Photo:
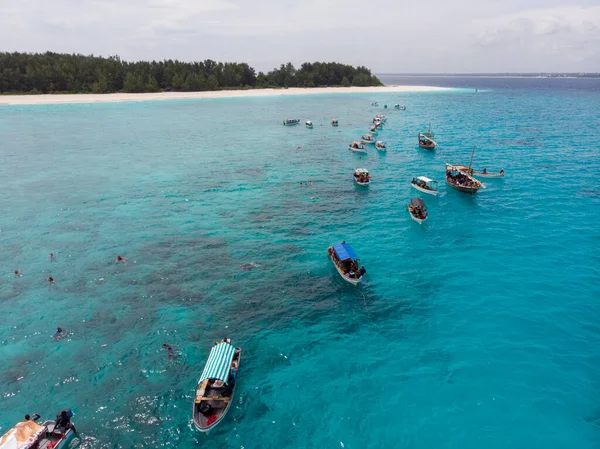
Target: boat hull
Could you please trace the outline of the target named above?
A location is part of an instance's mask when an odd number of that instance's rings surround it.
[[[381,151],[385,151],[388,149],[385,147],[377,146],[376,144],[376,146],[377,150]]]
[[[355,180],[355,183],[360,186],[369,186],[370,184],[370,182],[362,183],[364,182],[359,182]]]
[[[435,196],[436,196],[440,193],[438,192],[440,191],[436,190],[425,189],[413,183],[411,183],[412,187],[421,192]]]
[[[479,190],[479,187],[468,187],[455,185],[447,181],[447,184],[456,190],[461,192],[474,194],[475,193]]]
[[[374,141],[362,140],[360,141],[364,144],[373,144],[374,146],[375,142]]]
[[[345,275],[343,272],[333,260],[332,261],[332,262],[336,270],[341,277],[347,282],[353,285],[357,285],[361,282],[362,278],[362,276],[359,278],[351,278]]]
[[[420,142],[419,143],[419,147],[428,150],[433,150],[436,148],[436,144],[435,142],[432,144],[424,144]]]
[[[422,224],[427,218],[422,219],[415,217],[409,210],[409,213],[413,221],[417,222],[418,224]]]
[[[295,126],[300,124],[298,123],[284,123],[283,127],[284,126]]]
[[[367,150],[365,149],[359,149],[351,147],[348,147],[349,150],[354,152],[361,153],[367,153]]]
[[[502,178],[504,177],[504,173],[488,173],[476,172],[471,173],[475,176],[483,178]]]

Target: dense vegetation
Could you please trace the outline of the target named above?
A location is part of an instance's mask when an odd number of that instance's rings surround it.
[[[261,87],[363,86],[381,85],[380,81],[366,68],[334,63],[304,63],[298,70],[289,62],[267,73],[258,73],[246,63],[223,63],[210,60],[188,63],[175,60],[128,62],[122,60],[117,56],[105,57],[51,53],[0,53],[0,93],[88,93],[129,92],[186,91],[199,91]]]

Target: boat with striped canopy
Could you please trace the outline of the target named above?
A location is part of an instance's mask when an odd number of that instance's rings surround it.
[[[328,248],[328,254],[340,276],[347,282],[356,286],[361,281],[366,271],[363,265],[359,269],[359,259],[352,247],[344,242],[336,244]]]
[[[231,404],[235,389],[235,385],[241,357],[241,349],[231,345],[228,338],[220,342],[216,342],[211,351],[197,386],[193,407],[193,421],[196,429],[206,433],[216,426],[225,416]]]

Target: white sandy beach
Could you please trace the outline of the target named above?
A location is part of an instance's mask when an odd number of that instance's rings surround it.
[[[382,86],[380,87],[346,87],[312,88],[264,89],[238,90],[229,91],[183,92],[136,93],[86,94],[58,94],[36,95],[10,95],[0,96],[0,105],[32,105],[55,104],[82,103],[127,102],[168,100],[255,97],[296,95],[366,93],[395,93],[424,92],[449,90],[445,88],[428,86]]]

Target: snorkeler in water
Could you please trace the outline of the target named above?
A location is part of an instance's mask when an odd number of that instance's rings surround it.
[[[176,358],[176,356],[173,349],[171,345],[167,344],[162,344],[163,348],[167,349],[168,353],[168,358],[171,359]]]
[[[49,256],[51,261],[55,261],[56,259],[55,255],[53,254],[55,253],[50,253],[50,255]]]
[[[14,271],[14,273],[16,277],[20,277],[22,276],[22,272],[21,271],[17,269],[17,270]]]
[[[123,263],[127,263],[125,259],[121,256],[118,256],[115,261],[117,263],[121,262]]]
[[[52,277],[51,275],[47,277],[47,279],[50,284],[54,284],[55,280],[54,281],[53,275]]]

